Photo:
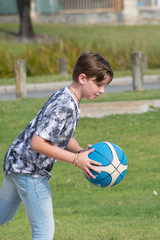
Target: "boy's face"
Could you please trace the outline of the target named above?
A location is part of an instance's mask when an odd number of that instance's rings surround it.
[[[86,81],[82,88],[83,98],[84,96],[87,100],[91,101],[98,97],[100,95],[104,93],[105,89],[106,86],[110,83],[111,79],[109,75],[106,75],[106,77],[103,81],[99,82],[97,82],[96,83],[95,78],[91,78],[87,80]]]

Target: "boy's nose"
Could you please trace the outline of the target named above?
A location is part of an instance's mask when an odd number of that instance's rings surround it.
[[[101,87],[99,92],[103,94],[105,89],[105,87],[103,86]]]

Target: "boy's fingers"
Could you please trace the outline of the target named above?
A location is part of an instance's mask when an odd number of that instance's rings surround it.
[[[99,168],[93,167],[91,164],[91,167],[86,170],[84,170],[84,174],[90,179],[91,176],[94,180],[96,178],[92,173],[90,170],[92,170],[98,173],[101,173],[101,170],[97,169]]]
[[[91,171],[91,170],[98,173],[99,175],[101,172],[101,170],[99,168],[92,165],[87,169],[87,174],[89,174],[91,178],[92,176],[93,179],[97,178],[95,176]]]
[[[101,170],[97,167],[92,166],[90,169],[98,173],[101,173]]]
[[[95,161],[91,159],[90,160],[90,164],[97,165],[97,166],[101,166],[102,164],[99,162]],[[91,148],[93,149],[90,149],[86,152],[88,152],[88,155],[95,150],[95,148]]]
[[[89,171],[84,171],[84,173],[90,180],[90,177],[95,178],[93,174],[88,170]]]
[[[87,150],[93,145],[90,144],[89,143],[85,150]]]
[[[95,148],[91,148],[93,149],[90,149],[86,152],[89,154],[95,150]]]
[[[103,165],[99,162],[92,160],[89,162],[94,165],[100,166]]]
[[[84,173],[89,179],[90,177],[86,172],[85,170]]]
[[[87,175],[90,176],[88,178],[92,177],[93,179],[97,178],[90,172],[92,171],[88,171]]]

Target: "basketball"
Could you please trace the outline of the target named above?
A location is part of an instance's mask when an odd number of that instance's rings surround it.
[[[119,183],[123,179],[126,174],[128,165],[127,163],[127,159],[124,152],[123,151],[120,147],[113,143],[109,142],[100,142],[91,146],[89,149],[94,148],[96,149],[93,152],[89,154],[89,158],[96,161],[101,163],[103,165],[101,166],[97,166],[97,169],[101,170],[100,174],[92,170],[91,169],[92,174],[97,178],[93,179],[92,177],[88,178],[86,175],[86,177],[91,183],[99,187],[110,187],[115,185]]]

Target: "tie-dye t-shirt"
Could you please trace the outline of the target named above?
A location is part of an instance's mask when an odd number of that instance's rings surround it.
[[[74,133],[79,119],[80,114],[80,110],[78,105],[68,88],[67,87],[57,91],[51,96],[38,113],[36,117],[31,121],[21,133],[13,142],[9,148],[4,160],[4,171],[5,175],[13,173],[28,174],[35,176],[51,176],[50,172],[53,166],[55,160],[32,150],[30,146],[31,141],[34,134],[35,134],[49,141],[53,144],[63,149],[65,149],[71,138],[74,137]]]

